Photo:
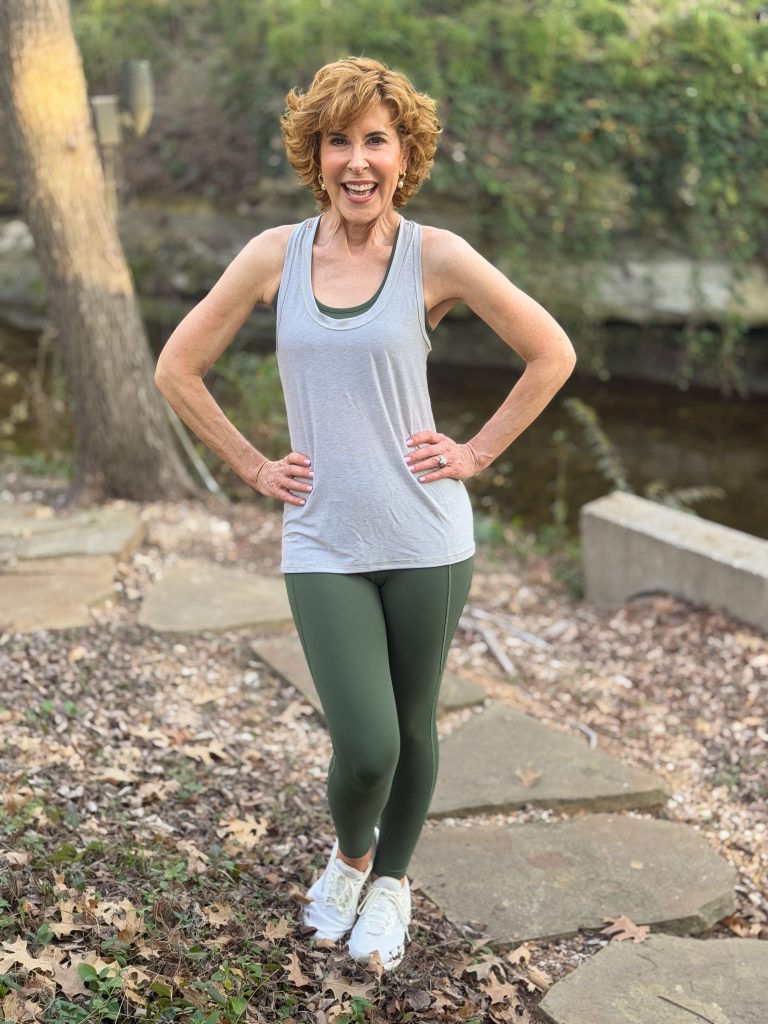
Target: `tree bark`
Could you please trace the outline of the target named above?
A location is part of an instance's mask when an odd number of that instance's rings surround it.
[[[76,469],[67,500],[73,506],[116,496],[136,500],[178,499],[199,494],[177,451],[162,397],[154,384],[154,362],[134,293],[132,280],[110,205],[91,116],[81,58],[73,32],[69,0],[0,0],[0,92],[8,122],[18,171],[21,201],[47,288],[49,311],[57,329],[75,412],[77,432]]]

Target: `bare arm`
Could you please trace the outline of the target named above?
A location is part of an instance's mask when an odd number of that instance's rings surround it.
[[[430,280],[439,283],[435,297],[438,302],[461,299],[525,361],[525,370],[498,410],[464,447],[470,452],[464,459],[462,476],[469,476],[489,466],[540,414],[569,377],[575,364],[575,353],[569,339],[554,317],[534,299],[514,286],[504,274],[452,231],[439,231],[429,248]],[[428,449],[420,449],[421,470],[435,465],[434,456],[443,453],[445,446],[433,441]],[[458,475],[450,466],[421,478],[427,480]],[[430,431],[413,434],[416,443],[429,443]],[[453,464],[456,470],[458,460],[454,457]]]
[[[230,264],[205,298],[192,309],[173,332],[159,356],[154,377],[156,385],[171,406],[195,434],[248,484],[266,495],[276,497],[294,504],[301,504],[302,500],[289,493],[287,484],[295,490],[311,490],[311,487],[292,481],[293,475],[307,475],[306,469],[296,474],[304,460],[301,453],[292,453],[279,463],[270,461],[249,442],[226,416],[203,382],[204,375],[230,344],[256,304],[270,301],[266,293],[280,271],[285,250],[286,227],[267,230],[250,240]],[[262,478],[268,475],[272,478],[268,486]]]

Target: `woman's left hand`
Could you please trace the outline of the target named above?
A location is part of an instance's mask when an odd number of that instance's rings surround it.
[[[406,462],[414,475],[425,474],[419,477],[420,482],[429,482],[443,478],[465,479],[476,474],[484,468],[469,443],[459,444],[444,434],[433,431],[421,431],[411,435],[410,453],[406,458]],[[441,455],[447,460],[445,465],[440,467],[437,461]],[[418,444],[424,447],[417,448]]]

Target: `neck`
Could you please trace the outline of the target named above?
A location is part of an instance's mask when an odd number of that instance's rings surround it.
[[[317,237],[317,244],[326,245],[333,240],[335,246],[346,249],[349,253],[362,251],[372,246],[392,246],[401,218],[393,208],[367,222],[347,219],[333,208],[322,214]]]

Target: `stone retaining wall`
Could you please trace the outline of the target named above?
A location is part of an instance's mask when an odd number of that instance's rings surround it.
[[[579,510],[586,598],[594,603],[621,603],[639,593],[661,590],[711,608],[721,608],[759,628],[768,629],[768,541],[683,511],[674,509],[631,493],[616,491],[587,503]]]

